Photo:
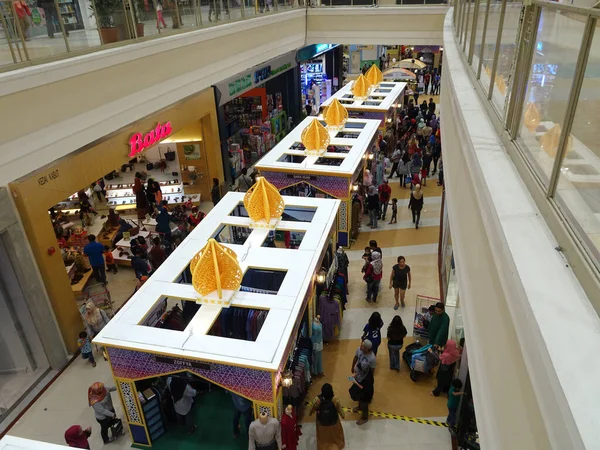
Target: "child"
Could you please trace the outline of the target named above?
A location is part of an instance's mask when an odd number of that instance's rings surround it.
[[[111,271],[115,274],[118,272],[117,269],[112,252],[110,250],[109,246],[104,245],[104,252],[105,262],[107,267],[107,271]]]
[[[456,415],[460,400],[459,397],[465,394],[461,391],[462,385],[462,381],[459,379],[454,379],[450,388],[448,394],[447,408],[449,413],[447,418],[447,422],[450,427],[454,427],[456,423]]]
[[[389,223],[389,224],[393,224],[397,223],[397,202],[398,202],[397,198],[393,198],[392,201],[392,208],[391,206],[392,211],[392,215],[391,220]]]
[[[93,353],[92,347],[88,336],[86,332],[84,331],[79,333],[78,345],[81,349],[82,358],[87,359],[91,362],[93,367],[96,367],[96,363],[94,358]]]

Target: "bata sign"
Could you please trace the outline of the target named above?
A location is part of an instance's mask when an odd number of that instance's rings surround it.
[[[159,122],[155,129],[150,131],[144,135],[140,133],[136,133],[131,137],[129,142],[130,146],[130,151],[128,156],[132,157],[146,149],[158,143],[170,135],[172,132],[171,122],[168,122],[162,126]]]

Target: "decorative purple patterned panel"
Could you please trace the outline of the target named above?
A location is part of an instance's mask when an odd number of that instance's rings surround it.
[[[278,172],[273,172],[264,170],[260,172],[268,181],[281,190],[299,183],[304,182],[322,191],[339,199],[346,199],[349,194],[349,179],[344,177],[326,176],[298,173]]]
[[[197,374],[209,381],[213,382],[253,400],[268,403],[274,403],[272,381],[270,372],[247,368],[233,366],[156,354],[147,353],[117,348],[107,347],[113,372],[115,377],[132,380],[172,373],[184,369]]]

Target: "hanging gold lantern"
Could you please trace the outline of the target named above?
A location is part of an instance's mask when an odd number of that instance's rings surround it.
[[[321,155],[325,153],[330,140],[329,132],[316,117],[301,133],[301,141],[305,148],[305,153],[308,155]]]
[[[542,136],[540,140],[540,146],[551,158],[555,158],[557,153],[561,132],[561,126],[558,124],[556,124]],[[572,151],[572,136],[568,135],[565,147],[565,155]]]
[[[358,100],[365,100],[368,96],[370,92],[370,84],[366,77],[361,74],[354,82],[351,89],[355,99]]]
[[[251,221],[251,227],[256,228],[274,228],[281,218],[285,206],[282,196],[274,185],[267,181],[265,177],[260,177],[252,187],[246,193],[244,197],[244,206],[247,211]]]
[[[209,239],[206,245],[194,256],[190,262],[190,269],[192,276],[192,284],[197,293],[200,295],[199,303],[220,305],[225,307],[229,306],[234,294],[239,290],[243,274],[238,262],[236,253],[231,249],[220,244],[214,239]]]
[[[504,96],[506,95],[506,85],[504,77],[501,75],[497,75],[496,80],[496,84],[500,93]]]
[[[325,121],[330,129],[334,130],[338,130],[342,129],[348,118],[348,112],[346,108],[341,104],[337,98],[334,98],[329,106],[325,110],[323,114]]]

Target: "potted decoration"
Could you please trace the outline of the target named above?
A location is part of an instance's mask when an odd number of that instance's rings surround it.
[[[106,44],[117,42],[119,39],[119,35],[114,16],[115,12],[119,11],[119,8],[122,8],[122,4],[120,0],[94,0],[90,8],[96,17],[97,24],[103,43]]]

